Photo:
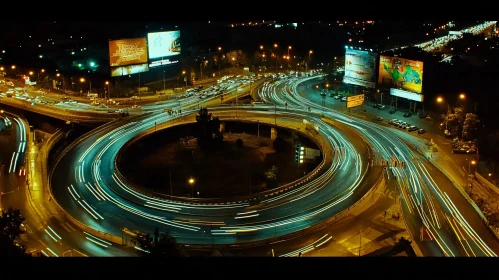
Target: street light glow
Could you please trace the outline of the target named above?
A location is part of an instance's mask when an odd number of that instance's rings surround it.
[[[58,73],[57,72],[56,77],[60,77],[60,73]]]
[[[85,82],[85,79],[84,78],[80,78],[80,82],[83,82],[81,83]]]
[[[30,70],[29,75],[33,75],[33,71],[31,71]]]
[[[106,80],[105,85],[109,85],[109,82],[107,81]]]
[[[464,99],[466,98],[465,94],[463,93],[462,92],[459,96],[459,98],[463,100]]]
[[[17,66],[13,65],[12,64],[11,69],[16,69],[16,67]]]
[[[289,46],[288,49],[292,49],[292,46]]]
[[[221,51],[222,49],[222,47],[218,47],[218,50]]]
[[[311,50],[310,49],[309,54],[313,54],[313,50]]]
[[[190,178],[188,182],[190,183],[188,184],[192,184],[196,181],[192,178]]]
[[[260,49],[262,50],[264,48],[263,45],[260,45]]]
[[[0,71],[4,71],[4,67],[0,67]]]
[[[442,103],[443,102],[443,98],[442,97],[438,97],[437,99],[437,103]]]
[[[41,69],[41,73],[44,73],[45,71],[45,69]]]
[[[277,48],[278,46],[277,42],[275,45],[274,43],[274,47]]]
[[[184,69],[182,72],[182,75],[185,75],[186,73],[186,71]]]
[[[472,165],[475,165],[476,163],[475,159],[474,161],[473,159],[471,162]]]

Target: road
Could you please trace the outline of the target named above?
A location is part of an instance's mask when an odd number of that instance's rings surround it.
[[[95,133],[71,149],[56,166],[51,183],[55,199],[75,218],[96,229],[113,234],[120,235],[123,227],[151,233],[156,226],[162,231],[169,231],[180,243],[195,244],[237,244],[277,237],[307,228],[338,213],[360,198],[369,188],[368,184],[363,184],[363,179],[368,170],[366,157],[367,153],[362,141],[352,133],[336,130],[317,118],[310,118],[306,112],[288,112],[279,108],[277,118],[278,125],[304,129],[303,118],[318,124],[321,132],[327,137],[327,145],[336,150],[327,171],[320,177],[290,191],[262,200],[260,205],[254,210],[248,203],[242,202],[220,205],[209,205],[178,202],[149,198],[134,191],[117,177],[114,170],[114,159],[120,148],[137,134],[148,129],[154,129],[155,125],[168,125],[172,118],[180,118],[163,113],[142,116],[132,121],[124,120]],[[247,108],[211,108],[212,113],[223,118],[227,116],[232,118],[235,111],[246,119],[258,120],[262,123],[271,123],[275,122],[274,110],[270,111],[251,106]],[[184,112],[189,115],[192,123],[196,110]]]
[[[28,88],[25,95],[21,84],[18,82],[12,87],[2,84],[0,88],[4,93],[0,95],[0,103],[31,111],[65,120],[81,122],[106,122],[121,117],[117,110],[121,110],[132,115],[137,115],[149,112],[167,109],[174,110],[193,108],[197,108],[204,104],[220,104],[220,98],[224,96],[224,102],[233,99],[237,96],[243,95],[252,89],[257,88],[263,81],[263,79],[250,84],[245,84],[243,79],[237,78],[232,78],[227,90],[221,95],[204,96],[194,95],[190,96],[185,94],[179,95],[174,99],[160,100],[156,100],[148,98],[147,100],[133,100],[129,99],[126,104],[118,105],[102,105],[96,106],[89,104],[88,100],[78,99],[71,103],[70,101],[62,102],[60,95],[43,92],[31,87]],[[13,97],[8,97],[5,93],[9,92],[9,89],[13,91]],[[143,105],[137,108],[133,108],[130,103]]]
[[[424,255],[443,256],[495,256],[499,250],[499,243],[482,221],[480,216],[445,175],[431,166],[424,156],[409,147],[406,143],[424,150],[425,141],[397,129],[389,128],[347,115],[321,106],[322,98],[317,102],[317,93],[310,89],[318,80],[310,79],[305,85],[304,95],[311,99],[307,99],[299,94],[299,81],[286,83],[281,86],[277,85],[272,86],[261,96],[265,101],[287,106],[291,110],[310,106],[311,111],[328,117],[356,128],[369,139],[380,159],[391,161],[392,166],[394,159],[404,163],[406,167],[389,167],[398,181],[402,199],[405,203],[403,207],[408,226],[414,238]],[[419,237],[423,225],[423,237],[428,236],[430,240],[421,241]]]
[[[24,120],[5,111],[1,117],[11,119],[12,128],[0,134],[0,152],[2,156],[0,175],[0,190],[2,194],[0,200],[0,207],[6,209],[10,207],[20,210],[25,219],[23,226],[25,233],[21,235],[21,243],[27,246],[30,252],[35,251],[50,256],[89,256],[93,255],[110,256],[135,256],[135,250],[126,249],[121,246],[105,244],[106,248],[99,244],[99,240],[95,237],[84,233],[73,225],[59,213],[48,199],[47,191],[43,189],[43,185],[34,170],[30,170],[30,166],[35,166],[34,162],[27,166],[27,155],[32,156],[33,161],[38,160],[40,154],[39,147],[32,142],[32,138]],[[24,165],[27,169],[26,176],[23,171],[19,176],[19,172]],[[0,121],[3,127],[5,121]],[[98,241],[96,243],[89,240]]]

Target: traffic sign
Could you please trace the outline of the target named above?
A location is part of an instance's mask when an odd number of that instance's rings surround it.
[[[347,101],[346,103],[347,109],[356,107],[361,106],[364,102],[364,94],[360,94],[360,95],[349,96],[347,97]]]

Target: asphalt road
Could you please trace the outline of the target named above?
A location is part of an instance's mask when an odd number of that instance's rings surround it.
[[[288,113],[281,108],[277,113],[278,124],[304,129],[303,117],[320,125],[321,132],[328,137],[329,145],[338,150],[331,159],[332,164],[324,175],[298,188],[263,200],[258,210],[250,210],[249,203],[236,203],[228,205],[201,205],[152,199],[134,192],[114,175],[114,158],[121,147],[136,134],[177,117],[162,113],[143,116],[131,122],[124,120],[94,134],[73,148],[57,165],[51,182],[55,199],[75,218],[96,229],[118,235],[122,234],[122,227],[151,233],[156,226],[162,231],[169,231],[180,243],[199,244],[231,244],[268,239],[304,229],[332,216],[360,198],[368,188],[360,186],[367,167],[366,153],[361,151],[363,143],[356,137],[334,129],[319,119],[307,117],[307,112]],[[274,122],[274,110],[262,109],[260,113],[255,106],[246,109],[240,108],[212,108],[212,112],[217,115],[236,110],[247,119],[251,118],[270,123]],[[293,121],[292,116],[299,118]]]
[[[322,107],[322,97],[313,89],[313,85],[318,82],[311,80],[300,85],[289,83],[280,87],[273,87],[263,96],[264,100],[282,105],[287,103],[289,110],[310,106],[312,113],[322,114],[336,120],[355,127],[369,138],[380,158],[390,161],[396,159],[405,163],[405,167],[389,167],[398,180],[403,200],[405,201],[404,212],[410,230],[415,240],[425,255],[448,256],[495,256],[499,251],[498,240],[494,238],[473,207],[465,200],[461,194],[444,175],[424,162],[424,158],[415,151],[411,150],[404,142],[409,142],[412,146],[420,147],[424,146],[424,141],[415,137],[407,139],[409,135],[404,131],[388,128],[359,119]],[[423,237],[428,236],[430,240],[421,242],[419,238],[423,224]],[[304,94],[308,99],[303,98],[298,92]]]
[[[23,226],[25,233],[21,235],[21,243],[27,246],[30,251],[36,251],[49,256],[89,256],[93,255],[108,256],[135,256],[135,249],[127,249],[115,244],[105,244],[105,247],[94,242],[99,240],[94,236],[85,234],[59,213],[54,207],[52,202],[48,200],[47,192],[43,188],[32,183],[29,168],[25,163],[30,152],[39,153],[38,147],[29,141],[30,137],[23,120],[6,112],[1,117],[7,116],[12,121],[12,128],[0,134],[0,151],[1,155],[0,186],[1,197],[0,206],[5,209],[11,207],[20,210],[25,219]],[[11,170],[9,172],[12,153],[20,151],[16,165],[14,158]],[[29,171],[25,174],[19,175],[22,166],[26,166]],[[28,141],[25,149],[19,146]],[[30,186],[27,185],[29,179]]]

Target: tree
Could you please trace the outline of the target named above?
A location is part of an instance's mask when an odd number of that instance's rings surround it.
[[[212,117],[212,114],[208,112],[208,108],[200,108],[198,115],[196,115],[197,129],[198,127],[197,136],[197,142],[200,148],[206,151],[214,147],[220,148],[222,144],[223,140],[223,135],[220,130],[220,121],[218,117]]]
[[[26,248],[18,243],[18,239],[22,233],[25,233],[21,228],[21,224],[24,222],[25,218],[23,217],[18,209],[9,208],[8,210],[1,210],[0,223],[0,256],[31,256],[26,253]]]
[[[173,237],[168,233],[159,233],[158,227],[156,228],[152,237],[149,233],[138,233],[133,241],[134,245],[138,247],[145,251],[141,251],[143,256],[158,257],[178,257],[182,256],[182,246],[177,243],[174,237]]]
[[[226,58],[228,62],[231,66],[236,67],[240,67],[238,66],[244,65],[248,63],[248,60],[247,55],[240,50],[233,50],[235,51],[231,51],[226,54]]]
[[[281,153],[285,151],[286,149],[286,141],[281,137],[277,137],[273,142],[273,146],[274,150],[278,153]]]
[[[265,172],[265,176],[267,180],[267,184],[269,188],[273,188],[276,187],[277,184],[278,174],[279,171],[277,166],[273,165],[272,168]]]
[[[243,146],[243,140],[239,138],[239,139],[236,140],[236,145],[238,148],[242,148]]]
[[[472,113],[467,113],[464,122],[462,131],[462,135],[463,139],[467,140],[471,140],[476,138],[479,126],[480,121],[476,115]]]
[[[447,127],[451,129],[454,128],[457,132],[459,136],[463,124],[464,118],[464,111],[462,107],[456,107],[443,117],[444,119],[444,124],[447,123]]]

